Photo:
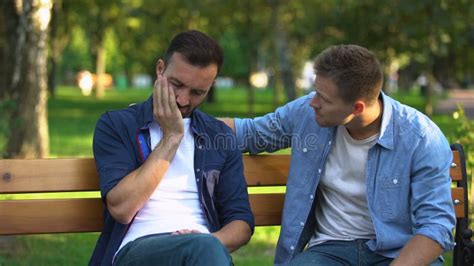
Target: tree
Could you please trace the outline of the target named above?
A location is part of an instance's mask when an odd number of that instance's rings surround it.
[[[72,24],[77,20],[72,11],[70,5],[71,1],[53,0],[53,4],[49,35],[49,47],[50,51],[49,55],[48,82],[48,89],[50,96],[54,98],[56,90],[56,79],[57,67],[66,46],[70,42],[71,36]]]
[[[293,67],[289,58],[290,50],[288,47],[287,33],[281,22],[280,5],[281,5],[280,0],[268,0],[271,7],[271,26],[273,30],[274,43],[275,47],[275,51],[278,59],[279,67],[283,84],[287,97],[288,102],[296,98],[295,84],[295,80],[293,72]]]
[[[4,62],[8,65],[8,70],[6,82],[5,97],[16,103],[9,116],[9,127],[12,131],[9,137],[7,146],[6,157],[15,158],[23,158],[46,157],[49,151],[49,144],[47,114],[47,44],[48,30],[51,14],[52,0],[27,0],[19,1],[10,0],[5,2],[3,11],[6,23],[5,38],[7,42],[4,48],[8,56]]]
[[[95,96],[98,98],[102,98],[105,92],[103,75],[106,73],[106,52],[105,43],[106,35],[114,26],[121,17],[121,7],[119,1],[113,1],[93,1],[90,11],[90,17],[96,26],[92,27],[86,26],[85,28],[89,30],[91,41],[92,52],[96,60],[96,75],[97,79],[96,81]]]

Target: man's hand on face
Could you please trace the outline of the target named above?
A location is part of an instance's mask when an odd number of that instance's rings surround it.
[[[167,140],[171,140],[172,139],[180,141],[183,137],[184,131],[183,121],[181,113],[177,106],[176,102],[176,98],[173,89],[168,82],[166,77],[159,75],[154,85],[153,100],[153,110],[154,116],[156,120],[159,124],[163,132],[163,138]]]

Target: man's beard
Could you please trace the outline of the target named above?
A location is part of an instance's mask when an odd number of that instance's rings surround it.
[[[191,106],[190,105],[182,106],[178,103],[176,103],[181,113],[183,118],[186,118],[190,116],[192,112]]]

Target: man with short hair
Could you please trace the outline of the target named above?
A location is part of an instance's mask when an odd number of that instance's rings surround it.
[[[324,50],[315,60],[315,91],[279,108],[273,113],[252,119],[223,119],[228,125],[234,128],[240,147],[252,154],[264,151],[271,152],[291,146],[291,165],[288,178],[280,236],[276,250],[275,265],[414,265],[441,264],[440,255],[445,251],[453,248],[454,209],[451,200],[449,171],[452,155],[449,144],[439,128],[426,116],[414,109],[396,101],[382,92],[383,77],[380,65],[374,54],[365,48],[355,45],[336,45]]]
[[[197,108],[204,100],[215,79],[223,61],[222,49],[212,38],[198,31],[187,31],[174,36],[163,59],[158,60],[156,70],[157,78],[152,96],[146,101],[123,110],[113,111],[103,114],[97,123],[93,143],[94,155],[100,179],[101,196],[105,204],[104,227],[90,261],[91,265],[197,265],[232,265],[229,253],[246,244],[250,238],[255,224],[250,208],[243,170],[241,152],[234,147],[221,145],[215,139],[224,135],[236,138],[225,124],[201,112]]]

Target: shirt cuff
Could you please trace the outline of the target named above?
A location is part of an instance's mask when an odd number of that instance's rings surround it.
[[[425,236],[435,241],[442,247],[444,251],[448,251],[453,249],[455,245],[454,240],[454,238],[452,232],[443,226],[436,224],[430,224],[419,229],[414,233],[417,234]]]

